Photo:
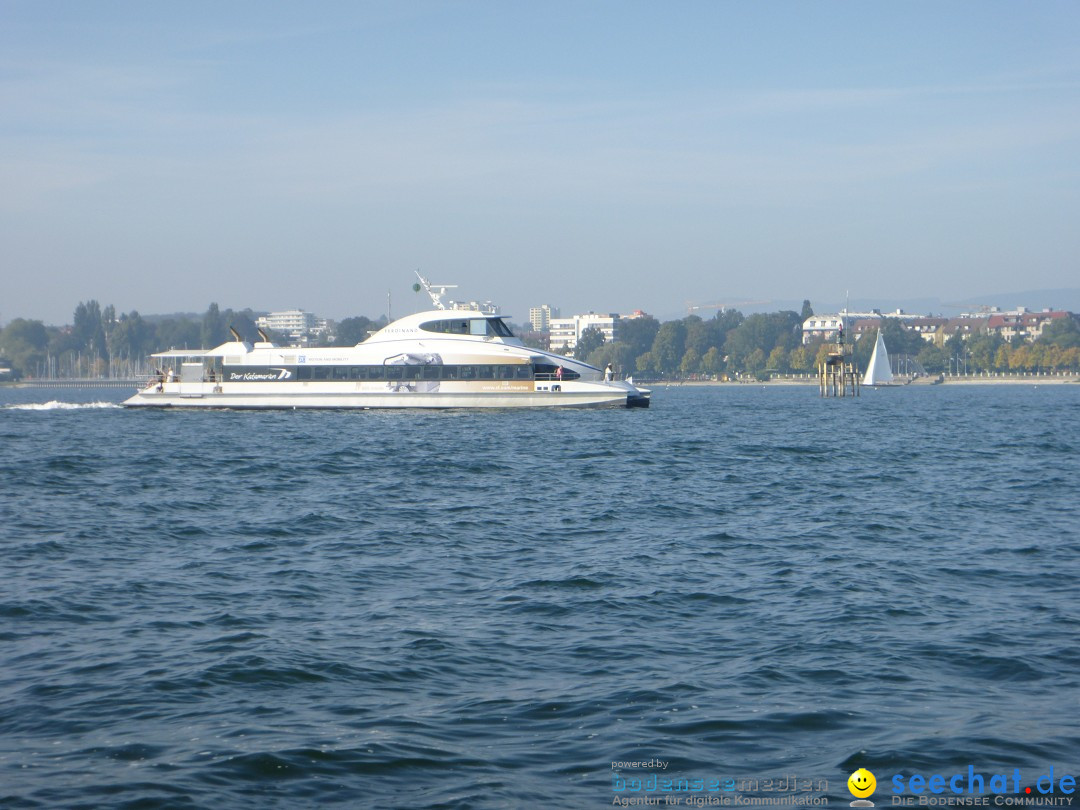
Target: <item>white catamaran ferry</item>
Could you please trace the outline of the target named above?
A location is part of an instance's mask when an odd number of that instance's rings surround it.
[[[451,304],[449,308],[440,300],[449,285],[434,289],[422,276],[419,281],[431,298],[435,309],[397,319],[354,347],[302,348],[279,346],[265,338],[252,344],[238,339],[208,350],[172,350],[152,355],[162,372],[123,404],[134,407],[235,408],[502,408],[525,407],[649,407],[650,391],[623,380],[605,379],[604,371],[577,360],[524,346],[491,306]]]

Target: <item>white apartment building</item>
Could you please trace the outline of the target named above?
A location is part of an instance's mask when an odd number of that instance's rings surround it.
[[[561,313],[558,309],[545,304],[537,307],[531,307],[529,310],[529,322],[533,331],[540,332],[547,332],[550,328],[550,323],[553,318],[559,318]]]
[[[582,315],[578,315],[568,318],[551,318],[549,325],[550,350],[554,352],[560,352],[573,349],[586,329],[593,328],[600,330],[607,343],[616,340],[618,323],[620,319],[620,315],[616,313],[598,314],[590,312]]]
[[[827,342],[834,341],[841,326],[849,336],[856,319],[879,317],[872,314],[862,316],[843,312],[838,314],[814,315],[805,320],[802,327],[802,341],[804,345],[813,342],[818,339],[822,339]]]
[[[299,309],[269,313],[256,319],[256,325],[261,328],[271,330],[281,335],[287,335],[292,344],[304,346],[328,332],[331,327],[331,322],[317,317],[313,314]]]

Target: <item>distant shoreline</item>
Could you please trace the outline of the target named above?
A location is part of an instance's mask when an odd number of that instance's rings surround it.
[[[1022,375],[990,376],[974,375],[954,377],[947,376],[934,382],[932,378],[924,377],[896,387],[908,385],[926,386],[935,385],[993,386],[1002,385],[1047,385],[1080,384],[1080,373],[1060,375]],[[688,386],[697,387],[745,386],[819,386],[817,375],[799,378],[781,378],[766,380],[745,379],[739,380],[638,380],[640,384],[651,388]],[[0,387],[27,388],[138,388],[145,380],[114,379],[65,379],[0,381]]]
[[[987,377],[975,375],[964,377],[947,377],[935,383],[930,382],[926,377],[909,384],[920,386],[939,385],[991,386],[1002,385],[1045,385],[1080,384],[1080,374],[1065,375],[1016,375]],[[816,377],[799,379],[745,380],[720,381],[716,380],[678,380],[638,381],[646,387],[672,387],[687,386],[704,387],[727,386],[816,386],[820,383]],[[896,387],[905,387],[906,384]]]

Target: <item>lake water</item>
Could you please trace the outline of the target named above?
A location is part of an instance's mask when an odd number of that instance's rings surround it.
[[[1080,774],[1080,386],[944,386],[864,391],[860,399],[820,400],[816,387],[657,388],[649,410],[518,412],[156,412],[115,407],[125,391],[0,389],[0,807],[11,808],[609,807],[625,798],[661,798],[662,779],[675,779],[682,807],[738,796],[848,806],[847,775],[862,766],[877,775],[876,805],[889,805],[894,775],[1018,772],[1029,787],[1041,774]]]

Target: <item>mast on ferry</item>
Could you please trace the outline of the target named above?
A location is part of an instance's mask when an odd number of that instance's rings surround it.
[[[419,280],[419,284],[414,285],[414,290],[418,292],[422,289],[428,294],[432,301],[434,307],[439,310],[445,310],[446,306],[442,302],[442,298],[446,293],[448,289],[456,288],[458,285],[445,284],[439,285],[433,285],[416,270],[415,273]]]

